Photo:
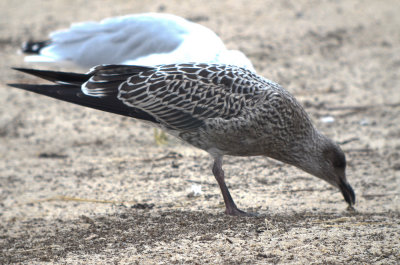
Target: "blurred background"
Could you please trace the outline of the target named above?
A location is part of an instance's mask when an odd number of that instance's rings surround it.
[[[400,70],[400,1],[377,1],[371,0],[301,1],[200,1],[132,1],[34,0],[2,1],[0,5],[0,233],[0,263],[38,262],[67,263],[81,262],[96,263],[160,263],[164,262],[213,264],[276,263],[371,263],[394,264],[399,261],[400,237]],[[297,169],[260,157],[247,158],[227,157],[225,164],[227,183],[239,207],[268,215],[265,219],[237,219],[223,216],[222,200],[210,170],[211,162],[207,154],[179,142],[171,137],[165,146],[157,146],[154,141],[152,127],[134,120],[80,107],[10,88],[7,83],[39,83],[38,79],[12,71],[11,66],[76,71],[83,69],[26,64],[18,51],[25,40],[46,40],[50,32],[68,27],[72,22],[95,21],[108,17],[144,12],[171,13],[203,25],[217,33],[229,49],[237,49],[246,54],[259,74],[282,85],[299,99],[322,132],[340,143],[347,156],[348,163],[347,176],[357,195],[356,213],[348,213],[341,195],[337,190]],[[193,182],[202,186],[202,195],[194,198],[189,196]],[[141,204],[145,210],[136,209]]]

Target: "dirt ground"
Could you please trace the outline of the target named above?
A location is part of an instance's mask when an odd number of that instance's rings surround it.
[[[63,0],[54,1],[24,0],[14,2],[2,0],[0,6],[0,263],[39,264],[269,264],[400,264],[400,71],[400,1],[353,0],[319,1],[298,0],[270,1],[127,1],[121,0],[105,1]],[[347,156],[348,163],[347,176],[357,195],[356,212],[348,211],[340,192],[322,181],[290,166],[262,157],[240,158],[227,156],[224,168],[232,195],[241,209],[260,213],[260,218],[240,218],[224,216],[222,197],[210,170],[211,160],[206,153],[171,138],[166,146],[156,146],[152,128],[135,120],[84,108],[7,87],[10,82],[39,82],[34,78],[11,71],[11,66],[26,66],[17,51],[22,42],[29,39],[44,40],[49,32],[66,27],[72,22],[101,19],[106,17],[148,11],[173,13],[203,24],[218,33],[229,48],[242,50],[252,61],[259,74],[283,85],[301,101],[320,130],[340,143]],[[191,196],[191,186],[201,184],[202,194],[196,197]],[[335,118],[333,123],[321,122],[327,115]]]

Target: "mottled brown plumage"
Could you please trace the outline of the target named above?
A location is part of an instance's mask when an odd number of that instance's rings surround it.
[[[212,64],[194,64],[188,63],[148,67],[113,65],[96,66],[88,74],[80,75],[68,73],[21,69],[16,69],[56,82],[60,85],[11,85],[16,87],[86,106],[149,121],[188,143],[210,153],[214,159],[213,173],[220,186],[226,206],[226,213],[232,215],[247,215],[237,208],[225,184],[222,166],[223,155],[242,156],[267,156],[295,166],[339,188],[349,205],[355,204],[355,195],[345,176],[345,156],[339,146],[316,130],[306,112],[293,96],[279,85],[248,70],[235,66]]]

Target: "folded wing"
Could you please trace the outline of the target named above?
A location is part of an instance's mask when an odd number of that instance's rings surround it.
[[[211,64],[173,64],[154,67],[115,65],[103,65],[95,67],[88,74],[82,74],[26,69],[15,69],[23,72],[37,76],[56,83],[55,85],[37,85],[15,84],[10,85],[19,88],[88,107],[145,120],[157,123],[168,129],[181,131],[194,130],[202,126],[207,119],[229,119],[239,116],[244,109],[249,108],[256,104],[258,96],[263,93],[263,89],[271,84],[247,70],[234,66]]]

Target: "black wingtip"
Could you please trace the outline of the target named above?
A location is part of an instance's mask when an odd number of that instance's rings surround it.
[[[46,40],[44,41],[27,41],[23,43],[21,47],[21,51],[26,54],[39,54],[42,49],[50,44],[51,42],[50,40]]]
[[[39,77],[45,79],[49,80],[50,76],[52,76],[56,73],[58,73],[57,71],[43,70],[33,69],[29,68],[15,67],[10,67],[14,70],[21,72]],[[50,81],[52,81],[51,79]],[[48,78],[45,78],[46,77]]]
[[[69,84],[80,85],[87,81],[90,77],[90,75],[86,74],[82,74],[70,72],[61,72],[57,71],[43,70],[24,68],[16,67],[12,67],[14,70],[35,76],[52,82],[59,83]]]
[[[115,97],[92,97],[82,93],[80,86],[65,84],[38,84],[40,85],[29,84],[9,83],[8,86],[39,94],[64,101],[95,109],[135,118],[149,121],[155,123],[159,123],[155,118],[143,111],[126,105]]]
[[[57,85],[37,85],[27,84],[13,83],[9,83],[8,86],[24,90],[52,97],[55,97],[51,95],[54,94],[56,88],[58,88]],[[69,85],[65,85],[64,87],[65,87],[69,88],[73,86]]]
[[[6,85],[8,86],[21,89],[27,90],[31,85],[23,84],[10,83]]]
[[[5,85],[12,87],[19,88],[19,86],[20,84],[9,83]]]
[[[21,72],[27,73],[33,75],[37,72],[39,71],[43,71],[41,70],[37,70],[28,68],[16,67],[11,67],[11,69]]]

